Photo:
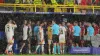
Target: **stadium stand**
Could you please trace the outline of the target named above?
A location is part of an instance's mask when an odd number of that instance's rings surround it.
[[[97,13],[95,12],[99,11],[100,6],[99,8],[100,2],[99,0],[12,0],[14,1],[10,0],[0,0],[1,3],[0,4],[1,4],[0,7],[2,7],[5,9],[2,10],[5,10],[9,11],[9,9],[6,9],[9,8],[13,7],[12,8],[11,10],[10,8],[10,11],[14,11],[17,12],[15,11],[24,12],[38,12],[36,11],[41,12],[61,12],[68,13],[66,12],[73,13]],[[23,9],[18,9],[20,8],[25,8]],[[39,8],[40,8],[40,10],[36,9]],[[11,6],[12,7],[8,7],[10,6]],[[6,5],[10,5],[8,6]],[[6,7],[6,8],[5,8],[3,7]],[[5,4],[2,4],[3,3]],[[28,9],[25,9],[26,8]]]

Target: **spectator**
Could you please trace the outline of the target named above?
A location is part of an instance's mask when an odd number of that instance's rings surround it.
[[[27,3],[32,4],[33,2],[33,0],[23,0],[23,3]]]
[[[77,0],[75,1],[77,5],[81,5],[81,0]]]
[[[81,6],[82,4],[81,12],[85,14],[86,12],[87,0],[81,0]]]
[[[72,6],[70,7],[74,6],[75,0],[67,0],[67,4],[69,7]],[[74,9],[73,8],[67,8],[67,12],[72,12],[70,13],[74,12]]]
[[[64,4],[64,0],[57,0],[58,4]]]

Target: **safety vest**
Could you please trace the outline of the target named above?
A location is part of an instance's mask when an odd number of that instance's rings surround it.
[[[58,4],[56,0],[51,0],[52,4],[57,5]]]
[[[67,0],[67,5],[69,6],[73,6],[74,4],[74,0]]]
[[[17,4],[21,2],[18,0],[16,0],[15,3],[17,3]]]
[[[34,4],[42,4],[42,1],[40,0],[34,0]]]

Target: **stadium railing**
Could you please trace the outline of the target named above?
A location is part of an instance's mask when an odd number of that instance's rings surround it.
[[[20,11],[19,9],[19,12],[37,12],[37,8],[39,8],[43,10],[40,12],[47,12],[49,11],[43,9],[53,8],[54,10],[54,12],[68,12],[67,11],[68,8],[73,8],[74,10],[73,14],[74,13],[77,13],[78,8],[79,9],[83,10],[83,9],[87,10],[91,10],[93,14],[94,12],[95,14],[95,10],[100,10],[100,6],[86,6],[78,5],[70,6],[66,5],[62,5],[56,4],[58,5],[53,4],[55,5],[44,4],[40,5],[42,4],[12,4],[4,3],[0,3],[0,7],[7,8],[12,8],[14,12],[17,12],[18,7],[19,8],[23,8],[27,11],[22,11],[24,10]],[[60,9],[62,10],[62,11],[57,10]],[[64,8],[66,10],[63,11],[63,10]]]

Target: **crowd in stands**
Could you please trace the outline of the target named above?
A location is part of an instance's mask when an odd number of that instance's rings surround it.
[[[3,2],[3,0],[0,2],[9,3],[20,3],[18,4],[22,3],[26,3],[37,4],[43,4],[45,2],[47,4],[61,4],[74,5],[100,5],[100,0],[4,0]]]

